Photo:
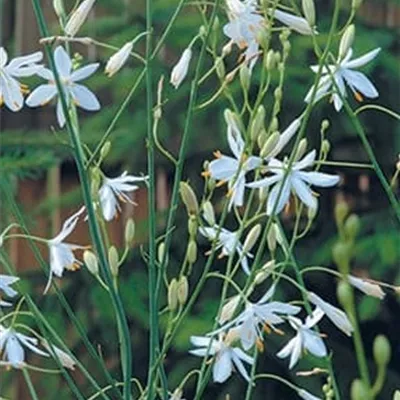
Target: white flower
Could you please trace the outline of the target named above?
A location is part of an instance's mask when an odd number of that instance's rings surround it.
[[[300,397],[305,400],[323,400],[319,397],[315,396],[307,391],[303,389],[299,389],[298,392],[297,392]]]
[[[306,206],[315,210],[317,207],[317,201],[312,192],[308,184],[324,187],[328,187],[336,185],[340,178],[339,176],[316,172],[301,171],[314,163],[317,151],[313,150],[298,162],[294,162],[285,179],[285,171],[288,167],[287,163],[278,160],[274,158],[269,161],[268,166],[268,170],[274,174],[274,175],[249,184],[246,186],[253,188],[267,187],[274,185],[268,197],[267,204],[267,214],[271,215],[274,211],[276,215],[281,212],[285,205],[289,200],[291,189],[295,193]]]
[[[278,313],[286,316],[296,314],[302,309],[299,307],[277,301],[268,302],[275,292],[275,285],[273,285],[260,300],[256,303],[247,302],[245,309],[240,315],[227,324],[223,326],[214,333],[224,330],[234,325],[241,340],[242,345],[245,350],[248,350],[256,343],[257,339],[262,339],[262,334],[259,325],[267,326],[268,328],[284,322],[284,320]]]
[[[221,256],[229,256],[237,251],[244,272],[248,275],[250,274],[247,257],[251,258],[254,256],[250,253],[243,253],[243,245],[239,242],[238,232],[232,232],[224,228],[219,229],[217,225],[213,227],[200,227],[199,232],[205,237],[212,241],[216,240],[218,231],[219,231],[218,240],[217,244],[216,249],[222,248]]]
[[[43,339],[41,343],[45,349],[50,353],[48,354],[52,354],[52,350],[53,351],[59,360],[62,365],[63,366],[71,370],[74,370],[76,364],[74,360],[64,351],[54,345],[49,343],[47,340]]]
[[[286,12],[279,10],[274,10],[274,18],[286,25],[291,29],[301,34],[306,35],[311,35],[317,33],[309,24],[305,18],[296,16]]]
[[[315,325],[319,322],[319,320],[323,317],[324,313],[321,309],[317,307],[312,314],[312,316],[307,316],[304,325],[301,320],[295,317],[288,317],[290,325],[297,331],[296,336],[289,341],[276,355],[280,358],[285,358],[290,356],[290,360],[289,369],[293,368],[298,361],[303,350],[309,352],[317,357],[325,357],[327,354],[327,350],[325,345],[319,334],[311,329]]]
[[[385,294],[379,285],[371,283],[361,278],[359,278],[349,275],[348,278],[350,284],[366,294],[380,299],[382,300],[385,296]]]
[[[229,190],[228,192],[230,197],[229,208],[231,208],[233,204],[236,206],[242,206],[244,201],[244,195],[246,183],[245,177],[246,173],[258,167],[261,163],[260,157],[246,156],[245,151],[245,144],[241,136],[239,128],[234,120],[230,118],[227,118],[227,133],[228,143],[234,157],[223,155],[219,152],[215,153],[217,159],[210,162],[208,169],[210,176],[214,179],[221,180],[220,185],[227,181]]]
[[[6,365],[10,365],[15,368],[22,367],[25,362],[25,353],[23,345],[37,354],[44,356],[48,356],[49,355],[36,347],[38,343],[37,339],[17,332],[11,328],[6,328],[0,325],[0,354],[3,353],[3,359]]]
[[[319,307],[334,324],[347,335],[351,336],[354,329],[353,328],[346,314],[341,310],[333,306],[312,292],[308,292],[308,298],[315,306]]]
[[[60,78],[67,103],[72,100],[75,105],[89,111],[95,111],[100,109],[100,104],[96,96],[89,89],[82,85],[77,83],[93,74],[97,69],[99,65],[97,62],[78,69],[72,72],[72,62],[68,54],[62,46],[58,46],[54,52],[54,59],[56,68]],[[30,107],[42,106],[46,104],[58,94],[53,72],[47,68],[43,68],[36,73],[43,78],[49,80],[49,83],[41,85],[32,92],[26,100],[26,104]],[[60,128],[64,126],[66,120],[59,97],[57,103],[57,118]]]
[[[250,380],[249,376],[243,364],[244,361],[252,366],[254,359],[237,347],[231,347],[231,343],[228,339],[228,334],[223,341],[222,334],[218,340],[213,338],[201,336],[191,336],[191,343],[195,346],[200,347],[199,349],[191,350],[190,353],[194,355],[202,357],[208,356],[214,356],[215,359],[213,367],[213,381],[221,383],[228,379],[232,373],[234,365],[239,373],[248,381]]]
[[[94,4],[95,0],[84,0],[79,6],[72,14],[67,23],[65,27],[65,33],[70,36],[75,36],[78,31],[85,21]]]
[[[185,78],[187,74],[189,66],[190,61],[192,56],[192,51],[190,47],[185,49],[181,56],[181,57],[178,62],[174,67],[172,70],[170,79],[170,83],[177,89]]]
[[[19,280],[19,278],[14,276],[4,275],[0,274],[0,290],[4,292],[6,296],[11,297],[12,297],[16,296],[18,292],[11,287],[9,286],[11,285]],[[0,306],[9,306],[12,304],[11,303],[4,301],[1,300],[1,295],[0,297]]]
[[[19,111],[23,105],[23,92],[25,91],[24,86],[20,84],[16,78],[32,76],[44,67],[40,65],[35,64],[43,59],[43,52],[36,52],[26,56],[17,57],[10,61],[7,66],[8,56],[6,50],[2,47],[0,47],[0,106],[4,103],[13,112]]]
[[[145,181],[148,177],[136,177],[131,175],[127,175],[127,170],[123,174],[116,178],[112,178],[104,177],[103,183],[99,191],[99,197],[104,219],[107,221],[111,221],[117,214],[120,209],[118,200],[125,202],[133,203],[129,196],[126,193],[134,191],[138,189],[138,186],[132,184],[136,182]]]
[[[58,277],[62,277],[64,269],[74,270],[76,266],[83,264],[74,256],[73,250],[80,249],[84,249],[87,247],[74,244],[64,243],[64,239],[71,234],[76,226],[80,216],[84,211],[86,207],[82,207],[80,210],[68,218],[64,223],[62,229],[58,235],[52,239],[48,240],[48,245],[50,253],[50,276],[44,292],[46,293],[50,285],[53,273]]]
[[[323,67],[322,72],[323,73],[318,86],[315,97],[315,102],[319,100],[333,88],[333,101],[336,111],[340,111],[343,105],[343,103],[337,91],[338,89],[342,97],[347,97],[345,83],[349,86],[357,100],[362,101],[362,95],[369,98],[376,98],[379,94],[372,82],[362,73],[352,69],[362,67],[376,57],[380,51],[380,47],[360,57],[350,60],[353,53],[351,48],[342,60],[338,59],[336,64]],[[310,102],[314,89],[313,85],[305,97],[305,102]],[[315,65],[310,68],[317,74],[319,67]],[[336,87],[333,87],[334,80]]]
[[[243,2],[239,0],[227,0],[229,22],[223,28],[224,34],[228,37],[241,49],[246,48],[245,55],[245,59],[249,64],[251,70],[257,61],[259,45],[257,39],[257,35],[263,27],[264,21],[263,17],[256,13],[256,2],[253,0],[248,0]]]
[[[112,76],[121,69],[128,59],[133,47],[133,42],[131,41],[125,44],[125,45],[109,58],[105,68],[105,72],[108,77]]]

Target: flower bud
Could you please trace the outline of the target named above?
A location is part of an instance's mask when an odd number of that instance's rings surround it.
[[[117,250],[114,245],[109,248],[108,255],[108,260],[110,269],[113,276],[116,277],[118,276],[119,268],[119,258]]]
[[[269,132],[274,132],[279,130],[279,123],[277,117],[273,117],[273,118],[270,124],[269,128]]]
[[[272,224],[267,235],[267,242],[270,252],[274,252],[276,249],[277,241],[277,237],[276,233],[275,224]]]
[[[348,53],[353,44],[355,33],[355,28],[353,24],[350,24],[346,29],[342,36],[339,47],[339,59],[342,60]]]
[[[197,245],[195,241],[194,240],[190,240],[187,249],[187,259],[190,264],[194,264],[196,262],[197,258]]]
[[[161,242],[158,247],[157,254],[157,258],[159,263],[161,264],[163,262],[165,251],[165,242]]]
[[[189,287],[187,277],[185,276],[181,276],[177,284],[177,295],[178,301],[180,305],[184,305],[186,302],[188,298]]]
[[[352,0],[352,8],[353,10],[357,10],[361,5],[363,2],[363,0]]]
[[[240,79],[241,84],[243,91],[247,93],[249,89],[250,85],[251,75],[250,71],[246,64],[242,64],[239,71]]]
[[[84,262],[90,273],[96,276],[99,274],[99,270],[98,261],[96,256],[93,252],[89,250],[85,250],[83,254],[83,258]]]
[[[334,212],[335,212],[335,217],[336,223],[339,228],[343,226],[344,221],[349,212],[349,209],[348,204],[342,201],[336,204]]]
[[[307,210],[307,217],[310,221],[314,219],[316,216],[318,212],[318,201],[316,198],[316,207],[314,208],[310,208],[310,206]]]
[[[254,280],[255,285],[258,285],[265,281],[276,267],[275,260],[271,260],[264,264],[261,268],[256,274]]]
[[[391,358],[391,346],[386,336],[381,334],[381,335],[376,336],[373,343],[373,353],[375,361],[378,366],[386,366],[389,362]]]
[[[128,42],[109,58],[105,68],[105,74],[109,77],[113,76],[115,73],[119,71],[129,58],[130,54],[132,51],[133,46],[133,42],[131,41],[129,42]]]
[[[265,114],[265,109],[263,105],[260,105],[258,108],[255,116],[251,126],[250,133],[252,141],[255,141],[264,127]]]
[[[60,18],[64,16],[65,14],[65,12],[63,4],[63,0],[53,0],[53,8],[58,18]]]
[[[265,64],[267,71],[272,71],[275,67],[275,60],[274,51],[271,49],[270,49],[267,54],[266,59],[266,64]]]
[[[352,382],[351,389],[351,400],[364,400],[369,398],[370,397],[367,389],[364,384],[360,379],[357,379]]]
[[[69,36],[75,36],[78,31],[85,21],[92,8],[94,4],[95,0],[84,0],[72,14],[67,23],[65,27],[65,33]]]
[[[328,155],[331,147],[329,140],[325,139],[322,141],[321,148],[321,152],[326,156]]]
[[[333,259],[334,261],[341,273],[346,274],[348,273],[351,254],[351,249],[349,244],[347,243],[341,242],[337,242],[333,247],[332,251]]]
[[[281,55],[279,51],[276,51],[274,54],[275,63],[276,65],[280,63],[281,59]]]
[[[359,233],[360,227],[360,218],[355,214],[351,214],[346,220],[344,226],[344,230],[346,237],[352,240],[354,240],[358,233]]]
[[[257,139],[257,145],[261,150],[267,140],[269,136],[268,135],[264,128],[260,133]]]
[[[353,299],[353,295],[351,286],[346,282],[345,281],[341,281],[338,285],[337,290],[337,297],[340,303],[346,311],[348,309],[352,306]]]
[[[178,281],[174,278],[173,278],[170,283],[168,289],[168,307],[170,311],[175,311],[178,305]]]
[[[277,87],[274,92],[274,96],[276,100],[276,101],[280,102],[282,98],[282,88],[278,87]]]
[[[222,308],[218,321],[221,325],[231,320],[235,312],[240,300],[240,297],[241,296],[237,295],[232,297],[226,302]]]
[[[393,400],[400,400],[400,390],[396,390],[395,394],[394,392]]]
[[[197,219],[194,215],[190,215],[188,222],[188,228],[189,236],[192,238],[196,236],[198,228],[198,224]]]
[[[283,44],[283,49],[284,57],[286,58],[290,52],[291,48],[291,45],[289,41],[285,41]],[[284,63],[280,63],[278,67],[279,70],[280,68],[280,72],[283,72],[285,65],[284,67]]]
[[[129,247],[131,244],[134,238],[135,234],[135,225],[134,221],[130,218],[129,218],[125,226],[124,238],[125,240],[125,245]]]
[[[329,120],[328,119],[324,119],[321,124],[321,133],[323,133],[329,128],[330,124]]]
[[[192,51],[191,48],[186,48],[182,54],[181,57],[178,62],[174,67],[172,70],[170,79],[170,83],[177,89],[185,78],[187,74],[192,55]]]
[[[302,138],[299,143],[294,157],[294,162],[299,161],[304,155],[306,151],[307,147],[307,140],[306,138]]]
[[[239,117],[233,112],[229,109],[225,109],[224,114],[224,118],[226,122],[226,124],[233,127],[237,127],[239,130],[240,122]]]
[[[302,7],[303,13],[308,23],[311,27],[315,25],[316,16],[315,12],[315,8],[314,1],[312,0],[302,0]]]
[[[220,79],[223,79],[225,76],[226,70],[225,72],[225,67],[223,59],[220,57],[218,57],[215,62],[215,66],[217,75]]]
[[[247,236],[244,243],[243,248],[243,252],[246,253],[250,251],[253,247],[257,241],[261,232],[261,226],[260,224],[256,224],[250,231]]]
[[[270,154],[275,148],[279,141],[280,137],[280,135],[278,131],[274,131],[268,138],[265,142],[261,150],[260,155],[263,159],[269,156]]]
[[[236,75],[237,71],[235,68],[234,70],[233,70],[227,74],[225,78],[225,82],[229,83],[233,81]]]
[[[203,216],[207,222],[210,226],[214,226],[216,223],[214,209],[210,201],[206,201],[203,205]]]
[[[207,33],[207,28],[203,25],[201,25],[199,29],[199,34],[201,37],[205,37]]]
[[[260,203],[262,203],[267,199],[269,191],[269,188],[266,186],[259,188],[258,193],[258,198]]]
[[[221,54],[222,54],[222,57],[224,57],[228,55],[232,52],[232,48],[233,42],[228,42],[227,44],[223,46]]]
[[[196,214],[197,214],[199,208],[196,196],[193,190],[189,184],[185,182],[180,182],[180,192],[181,198],[186,207],[187,211],[189,215]]]
[[[100,157],[102,160],[106,158],[109,153],[109,152],[111,149],[111,142],[107,140],[101,148],[100,153]]]

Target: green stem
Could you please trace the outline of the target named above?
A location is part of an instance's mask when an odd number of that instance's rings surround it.
[[[22,370],[25,381],[28,387],[28,389],[32,399],[35,400],[39,400],[38,396],[35,389],[31,379],[30,376],[29,371],[25,368],[22,369]]]

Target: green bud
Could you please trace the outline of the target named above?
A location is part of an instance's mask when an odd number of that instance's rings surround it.
[[[343,202],[343,201],[336,204],[334,212],[335,212],[335,217],[336,223],[339,228],[343,226],[344,221],[349,212],[349,208],[347,204],[347,203]]]
[[[325,383],[322,387],[322,389],[323,393],[327,393],[330,389],[330,385],[326,384]]]
[[[396,390],[395,394],[394,392],[393,400],[400,400],[400,390]]]
[[[266,186],[259,188],[258,193],[258,198],[260,203],[262,203],[267,199],[269,191],[269,188]]]
[[[119,258],[117,248],[116,250],[115,246],[111,246],[109,249],[108,254],[108,260],[111,273],[114,277],[117,277],[118,276],[119,268]]]
[[[207,33],[207,28],[203,25],[201,25],[199,29],[199,34],[201,37],[205,37]]]
[[[338,285],[337,290],[337,297],[340,303],[346,311],[349,307],[353,306],[352,305],[353,299],[353,293],[350,284],[344,281],[340,281]]]
[[[244,64],[241,65],[239,73],[240,75],[240,79],[241,85],[245,93],[246,92],[247,93],[249,89],[250,85],[251,76],[249,68]]]
[[[190,264],[194,264],[196,262],[197,258],[197,245],[195,241],[194,240],[190,240],[187,249],[187,257],[188,261]]]
[[[268,157],[271,152],[275,149],[277,144],[278,144],[280,137],[280,135],[278,131],[274,131],[268,138],[265,142],[261,150],[260,155],[263,159],[264,158]]]
[[[261,226],[260,224],[256,224],[249,232],[245,240],[243,247],[243,252],[246,253],[250,251],[253,247],[257,241],[261,232]]]
[[[306,138],[302,138],[300,141],[295,153],[294,160],[295,162],[300,160],[304,155],[306,151],[307,147],[307,140]]]
[[[276,100],[276,101],[280,102],[282,98],[282,93],[283,95],[281,87],[277,87],[274,92],[274,96]]]
[[[351,389],[351,400],[364,400],[369,398],[370,397],[367,389],[364,384],[360,379],[357,379],[352,382]]]
[[[267,140],[269,136],[268,136],[267,132],[263,129],[259,135],[257,139],[257,145],[261,150]]]
[[[391,346],[386,336],[381,334],[381,335],[376,336],[373,343],[373,353],[376,364],[380,366],[386,366],[389,362],[391,358]]]
[[[157,254],[157,259],[160,264],[163,262],[165,250],[165,243],[163,242],[161,242],[158,247]]]
[[[227,125],[239,127],[240,125],[240,120],[238,116],[233,112],[229,109],[225,109],[224,113],[224,117],[227,124]]]
[[[188,228],[189,236],[192,238],[196,236],[197,234],[198,226],[198,222],[196,217],[192,215],[189,217],[188,224]]]
[[[268,31],[266,29],[262,28],[260,29],[258,29],[256,35],[256,39],[257,41],[263,49],[266,49],[268,45],[269,35]]]
[[[272,271],[276,268],[276,265],[275,260],[271,260],[264,264],[261,268],[256,274],[254,280],[255,285],[258,285],[265,281],[270,275]]]
[[[110,141],[106,141],[104,145],[102,147],[100,153],[100,157],[102,160],[106,158],[109,153],[109,152],[111,148],[111,143]]]
[[[267,235],[267,242],[270,252],[274,252],[276,250],[277,240],[276,229],[274,224],[272,224]]]
[[[283,50],[285,57],[287,57],[291,49],[291,45],[289,41],[285,41],[283,44]],[[282,63],[281,62],[282,67],[280,68],[284,68],[284,64]]]
[[[189,288],[188,281],[186,277],[187,276],[181,276],[177,284],[177,295],[178,301],[180,305],[184,305],[186,303],[188,296]]]
[[[278,117],[273,117],[273,119],[271,121],[269,128],[269,132],[274,132],[279,130],[279,122],[277,118]]]
[[[315,208],[307,208],[307,216],[310,221],[314,219],[316,216],[318,212],[318,206]]]
[[[328,155],[331,147],[330,142],[326,139],[325,138],[322,142],[321,147],[321,151],[325,156]]]
[[[99,269],[98,262],[97,258],[95,254],[89,250],[85,250],[83,254],[83,256],[84,262],[90,273],[91,273],[96,276],[99,274]]]
[[[351,214],[346,220],[344,226],[344,230],[346,237],[352,240],[354,240],[360,230],[360,218],[355,214]]]
[[[303,13],[308,23],[311,27],[315,25],[316,17],[314,1],[312,0],[302,0],[302,5]]]
[[[330,124],[329,120],[328,119],[324,119],[321,124],[321,133],[323,133],[329,128]]]
[[[189,184],[185,182],[180,182],[180,192],[181,198],[186,207],[187,211],[189,215],[193,214],[197,214],[199,208],[196,196],[193,190]]]
[[[350,24],[346,29],[342,36],[340,43],[339,50],[339,59],[342,60],[348,53],[348,52],[352,46],[354,40],[355,32],[355,28],[353,24]]]
[[[351,249],[350,245],[346,241],[346,243],[338,241],[333,247],[332,251],[333,259],[334,261],[341,273],[347,274],[348,273],[351,254]]]
[[[271,49],[270,49],[267,54],[266,59],[266,64],[265,64],[267,71],[272,71],[275,67],[275,58],[274,51]]]
[[[53,0],[53,8],[58,18],[60,18],[64,16],[65,14],[65,12],[63,4],[63,0]]]
[[[281,59],[281,55],[279,51],[276,51],[274,55],[275,63],[276,65],[280,63]]]
[[[326,400],[333,400],[334,398],[334,390],[331,388],[328,392],[327,390],[326,396]]]
[[[175,311],[178,305],[178,281],[174,278],[173,278],[170,283],[168,289],[168,307],[171,312]]]
[[[257,110],[256,114],[252,123],[250,132],[251,134],[251,138],[254,142],[255,141],[264,127],[264,122],[266,113],[263,105],[260,105]]]
[[[225,67],[223,59],[220,57],[218,57],[215,62],[216,71],[217,75],[220,79],[223,79],[225,76],[226,70],[225,72]]]
[[[216,16],[214,20],[213,27],[212,25],[212,30],[215,31],[219,32],[220,30],[220,22],[218,16]]]
[[[363,2],[363,0],[352,0],[352,9],[354,10],[358,9]]]
[[[125,226],[124,239],[125,237],[125,244],[126,246],[130,246],[134,238],[135,234],[135,225],[134,221],[130,218],[129,218]]]
[[[203,216],[207,222],[210,226],[214,226],[216,223],[214,209],[211,202],[210,201],[206,201],[203,205]]]

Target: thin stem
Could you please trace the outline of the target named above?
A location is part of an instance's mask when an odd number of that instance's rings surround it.
[[[29,371],[25,368],[22,369],[22,370],[25,381],[28,387],[28,389],[32,399],[35,400],[39,400],[38,396],[35,389],[31,379],[30,376]]]

